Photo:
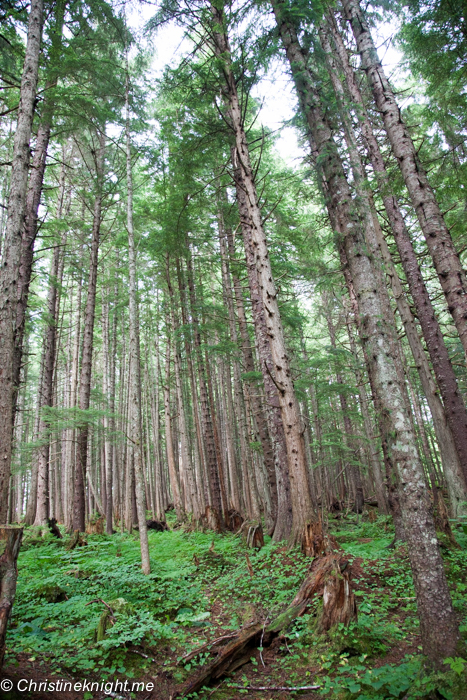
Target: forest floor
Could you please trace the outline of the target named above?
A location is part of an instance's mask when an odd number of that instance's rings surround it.
[[[7,640],[7,653],[2,678],[13,680],[13,691],[1,694],[5,700],[59,698],[66,700],[102,700],[113,681],[127,682],[126,688],[114,685],[110,697],[143,700],[169,700],[185,681],[211,658],[208,649],[188,661],[185,657],[195,649],[220,636],[228,635],[253,621],[271,620],[286,608],[302,583],[311,562],[298,551],[267,540],[261,551],[247,549],[241,537],[189,531],[171,521],[171,532],[149,532],[152,573],[148,577],[141,574],[138,534],[87,535],[87,545],[68,551],[68,537],[60,541],[36,528],[26,528],[18,564],[19,572],[16,602]],[[348,700],[386,700],[394,698],[448,698],[458,700],[467,697],[467,662],[460,658],[449,659],[445,671],[427,675],[423,666],[413,585],[405,546],[388,549],[394,535],[387,518],[380,517],[374,524],[352,515],[340,520],[331,520],[329,527],[352,566],[352,580],[358,605],[358,621],[322,636],[315,631],[315,620],[320,601],[267,648],[253,648],[250,661],[224,680],[188,697],[200,700],[286,700],[290,698]],[[464,638],[467,630],[467,527],[455,528],[459,549],[442,545],[455,608],[459,614]],[[88,682],[82,689],[40,691],[40,684]],[[320,686],[314,690],[292,691],[250,689],[253,688]],[[133,681],[152,685],[131,692]],[[112,621],[105,603],[113,609]]]

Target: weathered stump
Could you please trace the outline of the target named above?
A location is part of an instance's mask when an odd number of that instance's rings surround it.
[[[86,534],[104,534],[105,522],[105,516],[101,516],[95,520],[91,520],[87,523],[86,528]]]
[[[341,622],[347,626],[357,615],[355,598],[350,585],[350,567],[348,561],[335,554],[314,559],[312,563],[308,575],[288,608],[268,625],[262,622],[254,622],[238,631],[215,640],[210,644],[205,644],[197,650],[190,653],[189,659],[208,649],[216,657],[200,668],[173,694],[171,698],[183,698],[198,691],[204,685],[219,680],[222,676],[233,673],[237,669],[250,661],[253,650],[257,649],[259,642],[264,647],[268,647],[276,637],[288,629],[295,619],[304,615],[316,598],[323,597],[323,608],[318,621],[318,630],[327,631],[335,624]],[[225,646],[220,647],[219,642],[226,640]]]
[[[244,538],[248,547],[260,550],[264,545],[264,535],[262,526],[260,522],[245,521],[241,527],[241,531]]]
[[[244,522],[244,518],[242,516],[238,511],[232,509],[228,511],[228,528],[231,532],[235,533],[239,532]]]
[[[0,671],[3,665],[7,627],[15,597],[17,578],[17,560],[21,544],[23,532],[23,528],[14,526],[1,526],[0,529]]]
[[[338,544],[335,539],[325,532],[323,528],[323,524],[321,518],[319,520],[306,524],[302,533],[301,544],[301,549],[302,553],[311,558],[320,557],[330,553],[335,549],[339,548]]]

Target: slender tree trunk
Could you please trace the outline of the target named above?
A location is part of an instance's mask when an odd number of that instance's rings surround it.
[[[273,446],[268,425],[269,415],[267,416],[262,404],[257,388],[252,382],[244,380],[244,389],[254,415],[258,436],[261,443],[264,463],[268,476],[269,486],[273,489],[271,493],[272,502],[274,505],[274,490],[277,490],[277,477],[276,460],[281,469],[286,456],[285,438],[281,419],[276,425],[280,426],[280,439],[276,440]],[[232,231],[230,227],[226,227],[225,232],[228,250],[232,268],[232,278],[240,338],[240,345],[245,373],[249,374],[255,372],[255,366],[250,337],[248,331],[241,284],[237,274],[233,270],[235,254]],[[285,538],[290,534],[292,520],[290,496],[287,503],[289,507],[285,514],[277,531],[277,537],[282,538],[282,531]],[[250,483],[247,474],[244,478],[244,496],[247,507],[252,516],[254,511]],[[241,380],[240,371],[236,380],[240,392],[237,399],[237,404],[242,405]],[[245,438],[249,435],[245,416]],[[248,462],[253,458],[250,454]],[[277,523],[277,514],[275,519]]]
[[[383,157],[367,114],[362,96],[341,37],[336,27],[334,18],[330,17],[328,24],[332,34],[352,102],[356,105],[366,149],[382,193],[384,205],[391,227],[428,350],[443,403],[438,396],[425,355],[413,323],[409,323],[408,339],[418,368],[424,391],[428,399],[437,437],[448,482],[452,512],[454,516],[461,512],[463,502],[467,501],[466,471],[467,425],[467,413],[450,360],[440,327],[420,269],[414,249],[396,198],[390,193],[391,189]],[[405,305],[399,311],[407,332],[407,318],[411,316],[410,307],[404,299],[402,287],[398,280],[385,239],[380,234],[379,244],[391,282],[398,307]]]
[[[49,278],[49,287],[47,305],[47,322],[44,343],[44,354],[42,379],[39,391],[39,402],[41,414],[39,421],[39,433],[38,438],[40,442],[38,460],[38,473],[37,500],[35,525],[41,525],[45,524],[49,515],[49,481],[48,477],[49,471],[50,447],[49,422],[45,410],[53,405],[53,385],[56,350],[57,301],[59,264],[62,251],[60,245],[54,249]]]
[[[293,516],[293,539],[298,540],[301,536],[305,525],[313,515],[312,503],[309,491],[306,459],[300,414],[292,379],[288,354],[285,345],[276,289],[273,280],[269,256],[249,153],[237,91],[236,82],[232,71],[229,42],[224,29],[224,12],[211,4],[211,8],[215,25],[213,34],[216,53],[223,59],[221,68],[225,82],[225,94],[229,107],[229,118],[235,137],[234,166],[240,170],[249,218],[251,222],[252,245],[265,314],[273,363],[273,367],[269,368],[278,390],[286,441]]]
[[[222,497],[220,468],[222,468],[218,461],[213,424],[211,409],[201,348],[201,339],[197,314],[192,263],[190,256],[187,260],[188,282],[193,329],[194,344],[197,358],[200,393],[201,413],[206,451],[206,459],[208,474],[208,485],[211,504],[215,509],[220,517],[227,511],[227,505]]]
[[[384,435],[393,466],[399,478],[401,506],[416,593],[423,648],[424,652],[434,665],[441,666],[442,659],[455,654],[459,636],[458,626],[451,602],[423,473],[423,467],[419,458],[411,418],[407,410],[406,386],[401,383],[402,369],[396,366],[399,357],[396,332],[391,318],[386,315],[386,304],[381,299],[383,290],[368,254],[360,222],[352,210],[352,197],[330,129],[322,115],[312,78],[293,26],[287,18],[284,3],[273,0],[273,6],[281,37],[289,60],[304,116],[308,124],[329,213],[333,227],[343,242],[357,298],[363,333],[362,339],[370,364],[374,387],[378,394],[384,418]]]
[[[355,431],[350,417],[347,396],[340,390],[339,397],[343,419],[345,436],[349,453],[350,459],[346,456],[345,459],[348,468],[348,475],[351,479],[355,488],[355,512],[358,514],[363,511],[364,499],[363,485],[360,472],[358,465],[358,450],[355,443]],[[335,329],[332,322],[328,300],[324,297],[324,306],[326,310],[326,319],[332,348],[336,351],[336,336]],[[344,386],[344,376],[338,371],[336,375],[337,384],[342,387]]]
[[[381,114],[387,134],[405,182],[436,269],[448,305],[465,351],[467,354],[467,279],[443,216],[425,170],[419,160],[415,146],[403,118],[390,84],[385,74],[364,15],[357,0],[343,0],[344,13],[353,31],[362,63],[362,67],[367,76],[377,108]],[[462,454],[463,469],[467,469],[467,462]],[[464,436],[465,444],[464,451],[467,447],[467,436]],[[464,420],[464,434],[466,424]]]
[[[135,490],[142,563],[142,570],[145,575],[150,573],[149,547],[146,521],[145,484],[143,461],[143,444],[141,405],[140,339],[139,312],[137,294],[136,257],[133,222],[133,191],[130,132],[129,89],[128,52],[126,58],[126,134],[127,198],[127,220],[129,263],[129,305],[130,351],[131,377],[130,403],[131,435],[134,456]]]
[[[170,275],[169,258],[167,255],[166,275],[170,301],[171,326],[174,339],[174,358],[175,380],[177,398],[178,412],[179,433],[181,449],[181,470],[185,479],[185,508],[188,512],[192,512],[197,521],[201,515],[201,513],[195,478],[188,447],[188,439],[185,410],[185,403],[183,397],[181,371],[181,357],[177,342],[179,328],[179,324],[175,312],[174,292],[171,284]]]
[[[82,357],[80,377],[79,398],[79,411],[89,411],[91,384],[93,345],[93,337],[95,314],[98,258],[102,209],[102,193],[105,147],[105,131],[99,135],[99,145],[96,157],[96,189],[94,209],[88,284],[86,305],[84,321]],[[84,533],[85,527],[85,491],[88,444],[88,424],[85,419],[78,429],[77,440],[77,458],[75,468],[74,497],[73,508],[73,529]]]
[[[0,523],[5,523],[7,518],[8,499],[11,468],[13,428],[13,406],[15,390],[14,361],[16,306],[19,267],[21,255],[21,243],[26,202],[30,141],[37,87],[43,16],[43,0],[32,0],[29,14],[27,43],[21,85],[17,125],[14,140],[8,209],[0,273]]]
[[[181,499],[180,488],[176,471],[175,458],[173,444],[170,404],[170,363],[171,345],[170,338],[168,335],[167,339],[166,354],[165,377],[164,395],[165,425],[166,448],[169,477],[174,507],[176,511],[179,521],[182,515],[181,506]]]

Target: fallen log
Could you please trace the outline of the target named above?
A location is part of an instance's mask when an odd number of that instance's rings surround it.
[[[5,643],[7,628],[15,598],[17,578],[17,560],[21,544],[23,532],[23,528],[14,526],[1,526],[0,529],[0,671],[3,665],[6,645]]]
[[[296,686],[295,687],[279,686],[246,686],[238,684],[231,684],[229,687],[246,690],[263,691],[283,691],[294,692],[308,690],[315,690],[320,688],[322,686],[318,685]]]
[[[192,693],[198,692],[203,686],[218,680],[223,676],[231,673],[250,661],[253,650],[259,646],[266,647],[272,643],[273,639],[287,630],[295,619],[304,615],[317,597],[323,597],[323,607],[317,622],[317,631],[325,632],[338,622],[348,625],[357,615],[355,598],[350,586],[351,568],[348,561],[335,553],[313,560],[307,576],[288,608],[267,626],[259,621],[239,630],[222,648],[214,650],[211,646],[210,651],[216,651],[217,655],[209,663],[202,667],[173,694],[172,698],[183,698]],[[196,651],[190,652],[190,659],[205,649],[205,644]]]

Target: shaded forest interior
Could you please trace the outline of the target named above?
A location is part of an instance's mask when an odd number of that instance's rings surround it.
[[[0,664],[6,679],[92,676],[93,680],[143,679],[156,685],[146,699],[211,698],[329,697],[337,699],[464,698],[467,685],[467,444],[466,101],[467,18],[462,7],[445,0],[402,0],[361,5],[358,0],[162,1],[153,4],[87,0],[13,0],[0,3]],[[57,693],[57,697],[105,698],[103,690]],[[291,114],[273,129],[274,112]],[[172,43],[178,47],[170,58],[161,54]]]

